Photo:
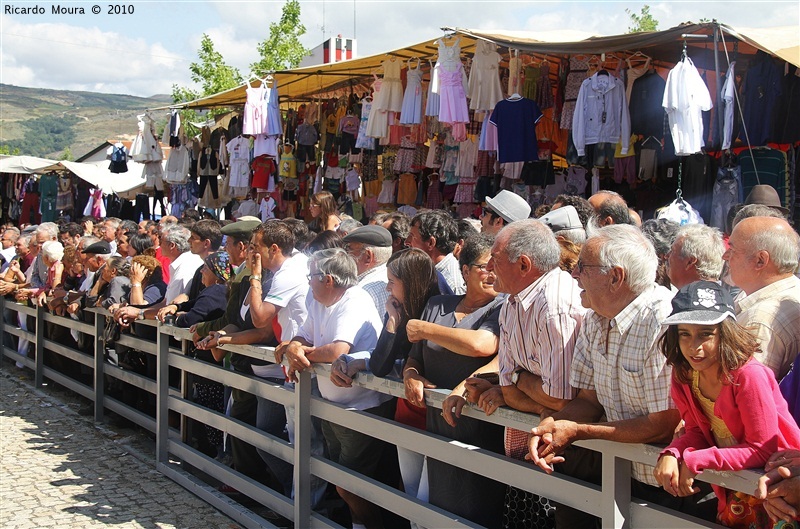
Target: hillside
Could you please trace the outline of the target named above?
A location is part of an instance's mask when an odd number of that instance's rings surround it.
[[[58,157],[67,145],[76,159],[107,139],[132,139],[137,132],[137,115],[149,108],[159,107],[172,103],[169,95],[159,95],[148,98],[126,95],[19,87],[0,83],[0,144],[19,148],[21,153],[47,157]],[[153,114],[161,121],[166,121],[166,111]]]

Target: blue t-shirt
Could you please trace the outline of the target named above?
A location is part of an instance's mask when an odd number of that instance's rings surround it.
[[[498,152],[498,159],[499,163],[534,161],[538,159],[538,148],[535,127],[543,114],[534,100],[522,98],[516,100],[503,100],[498,102],[490,118],[490,122],[497,126]]]

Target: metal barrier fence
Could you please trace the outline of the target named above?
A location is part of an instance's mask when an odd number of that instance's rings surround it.
[[[0,298],[0,308],[3,315],[3,355],[32,369],[36,386],[41,386],[45,377],[94,402],[94,421],[103,421],[106,408],[156,434],[156,469],[246,527],[276,527],[272,523],[219,492],[203,478],[208,476],[226,484],[293,522],[296,528],[342,527],[311,509],[311,475],[320,477],[426,528],[481,527],[473,523],[311,453],[311,416],[320,418],[504,483],[601,517],[603,527],[720,527],[680,513],[630,498],[631,461],[655,465],[660,448],[649,445],[584,440],[576,444],[603,453],[603,479],[601,487],[558,474],[548,475],[530,464],[409,427],[311,396],[311,371],[301,372],[294,391],[256,377],[237,373],[187,356],[188,330],[144,321],[133,325],[155,328],[157,338],[155,342],[123,334],[116,343],[143,351],[156,366],[153,378],[108,363],[102,341],[105,311],[96,308],[93,326]],[[187,418],[214,427],[294,465],[294,498],[289,498],[232,469],[187,444]],[[197,375],[284,405],[295,406],[295,441],[293,445],[256,428],[190,401],[188,376]],[[155,400],[155,418],[104,393],[105,381],[116,379],[148,392]],[[538,424],[538,416],[504,408],[487,417],[478,407],[465,407],[462,415],[490,423],[526,431]],[[760,474],[754,471],[705,472],[697,479],[752,494]],[[403,382],[377,377],[365,372],[358,374],[353,384],[398,397],[404,396]],[[91,386],[45,365],[45,352],[75,361],[87,373],[91,371]],[[46,323],[89,335],[84,350],[78,350],[46,338]],[[222,346],[227,350],[262,360],[274,361],[272,348],[257,346]],[[31,359],[6,346],[7,334],[35,343],[35,357]],[[438,408],[450,392],[446,390],[426,389],[426,405]],[[16,325],[17,314],[34,318],[35,329],[23,330]],[[179,387],[169,386],[170,368],[181,373]],[[314,365],[317,376],[329,376],[329,365]],[[169,414],[180,414],[180,428],[170,427]],[[171,339],[180,340],[181,349],[170,346]]]

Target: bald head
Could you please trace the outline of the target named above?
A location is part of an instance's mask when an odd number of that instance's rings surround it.
[[[736,225],[730,238],[729,249],[724,256],[729,263],[733,282],[749,294],[774,282],[794,274],[797,269],[800,252],[800,238],[786,220],[772,217],[752,217],[743,220]]]
[[[610,200],[615,203],[623,205],[627,207],[626,203],[622,196],[615,192],[608,190],[601,190],[591,196],[588,200],[597,214],[600,208],[606,201]]]

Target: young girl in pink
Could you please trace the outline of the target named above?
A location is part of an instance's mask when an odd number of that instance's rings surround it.
[[[762,467],[774,452],[790,448],[800,448],[800,430],[788,410],[772,371],[752,357],[759,347],[753,335],[735,321],[731,297],[716,282],[698,281],[683,288],[673,297],[673,314],[663,322],[669,326],[660,343],[662,350],[673,369],[671,393],[685,423],[685,433],[675,439],[662,453],[653,474],[666,491],[676,496],[690,496],[699,490],[693,486],[694,477],[705,470],[732,471]],[[746,494],[714,486],[719,501],[717,519],[724,526],[741,528],[760,528],[773,526],[760,501]]]

